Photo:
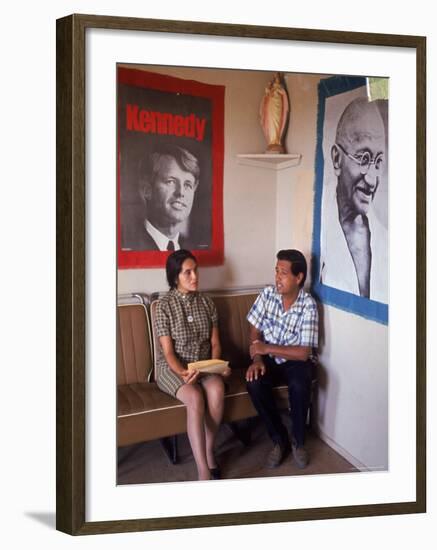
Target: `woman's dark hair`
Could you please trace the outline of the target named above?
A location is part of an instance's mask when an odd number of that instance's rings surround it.
[[[303,275],[302,280],[299,286],[302,288],[305,282],[307,274],[307,264],[306,260],[304,256],[300,251],[293,249],[287,249],[281,250],[277,253],[277,259],[287,261],[291,263],[291,271],[295,277],[300,273],[304,274]]]
[[[166,275],[167,279],[170,289],[173,289],[177,287],[178,277],[182,269],[182,266],[185,260],[192,259],[197,265],[197,260],[193,254],[189,251],[184,249],[180,249],[170,254],[167,259],[166,266]]]

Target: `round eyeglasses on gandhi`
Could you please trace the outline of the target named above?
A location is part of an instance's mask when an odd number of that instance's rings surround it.
[[[337,143],[336,144],[343,152],[347,156],[356,163],[360,165],[361,174],[363,175],[367,174],[372,164],[374,165],[376,170],[379,170],[384,160],[383,153],[378,153],[373,159],[371,154],[367,151],[353,155],[346,151],[344,147],[341,144]]]

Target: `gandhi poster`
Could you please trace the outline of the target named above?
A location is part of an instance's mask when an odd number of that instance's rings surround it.
[[[119,247],[118,262],[120,268],[150,267],[164,265],[169,252],[183,248],[194,249],[201,265],[216,265],[223,261],[222,181],[223,161],[223,88],[128,67],[118,67],[118,134]]]
[[[323,301],[384,323],[388,323],[388,252],[388,99],[384,97],[373,98],[367,78],[342,76],[321,80],[319,88],[318,137],[316,167],[316,202],[314,226],[314,289]]]

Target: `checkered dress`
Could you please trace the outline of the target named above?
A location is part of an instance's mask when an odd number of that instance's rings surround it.
[[[297,299],[289,310],[284,311],[281,296],[276,290],[274,286],[268,286],[260,293],[247,316],[248,322],[261,332],[266,343],[285,346],[306,346],[311,347],[313,351],[309,358],[316,361],[316,351],[318,344],[318,312],[316,303],[313,297],[302,289],[300,289]],[[287,359],[275,356],[274,360],[278,364],[284,363]]]
[[[180,293],[177,289],[172,289],[158,302],[156,310],[155,329],[157,337],[168,336],[172,338],[175,354],[185,367],[187,363],[211,358],[211,340],[212,328],[218,325],[218,317],[215,305],[210,297],[196,292],[185,294]],[[156,381],[159,388],[163,391],[173,396],[184,383],[182,379],[173,372],[168,365],[161,351],[159,350],[156,363]]]

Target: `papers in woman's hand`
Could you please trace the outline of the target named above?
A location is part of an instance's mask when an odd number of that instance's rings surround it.
[[[202,373],[215,373],[222,374],[228,368],[229,362],[224,360],[216,359],[212,359],[210,360],[204,360],[190,363],[189,362],[187,366],[188,370],[198,370]]]

